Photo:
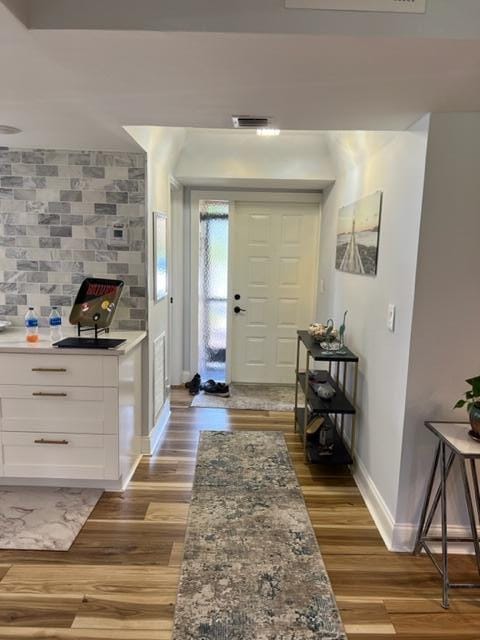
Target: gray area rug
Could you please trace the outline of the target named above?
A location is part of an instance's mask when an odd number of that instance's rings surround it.
[[[173,640],[346,640],[338,609],[283,435],[276,432],[243,432],[235,433],[206,431],[201,434],[185,547],[185,552],[175,611]]]
[[[203,392],[193,398],[191,406],[196,407],[253,410],[278,411],[293,411],[294,407],[295,389],[294,385],[245,384],[234,383],[230,385],[230,398],[223,398],[207,394]]]
[[[46,487],[17,487],[0,487],[0,549],[68,551],[102,494],[103,490],[91,489],[57,488]]]

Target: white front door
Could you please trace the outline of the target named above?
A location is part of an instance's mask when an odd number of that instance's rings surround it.
[[[240,297],[231,301],[232,314],[231,329],[231,377],[234,382],[278,383],[294,383],[294,375],[296,347],[296,330],[306,328],[314,319],[314,313],[318,247],[319,205],[306,203],[236,202],[233,217],[231,249],[232,253],[231,268],[232,296]]]

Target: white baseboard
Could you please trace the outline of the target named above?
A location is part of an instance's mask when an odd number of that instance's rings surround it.
[[[182,382],[183,383],[185,383],[190,381],[192,377],[191,372],[189,371],[182,371],[182,376],[181,374]]]
[[[386,545],[389,550],[393,550],[392,545],[394,529],[394,519],[371,477],[362,461],[357,456],[355,464],[353,468],[353,476],[368,509]]]
[[[394,519],[362,461],[357,456],[353,472],[354,478],[369,511],[389,551],[409,553],[413,552],[417,531],[417,523],[395,523]],[[452,553],[465,554],[473,554],[473,543],[448,543]],[[470,529],[463,525],[449,525],[448,532],[451,537],[471,537]],[[436,524],[430,528],[429,535],[436,537],[441,535],[440,525]],[[429,545],[436,554],[442,550],[439,543]]]
[[[92,488],[108,491],[123,491],[127,483],[122,477],[118,480],[90,480],[59,478],[13,478],[9,477],[0,479],[0,486],[55,487],[82,488]],[[136,466],[132,468],[132,475],[135,470]]]
[[[392,545],[392,551],[399,552],[412,552],[414,548],[417,531],[417,525],[409,523],[399,524],[395,525],[393,534]],[[473,543],[449,543],[449,548],[451,553],[468,555],[474,553],[473,547]],[[469,527],[460,525],[448,525],[448,534],[452,537],[471,537],[471,532]],[[441,526],[437,524],[430,527],[429,536],[437,537],[441,536]],[[441,547],[440,543],[430,543],[429,545],[434,553],[441,553]]]
[[[151,455],[156,451],[170,416],[170,401],[167,399],[159,415],[155,426],[151,431],[148,436],[143,436],[141,439],[141,453],[145,455]]]

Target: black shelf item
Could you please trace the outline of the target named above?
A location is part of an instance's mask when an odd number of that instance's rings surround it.
[[[336,351],[329,351],[322,349],[319,343],[311,337],[308,331],[300,330],[297,333],[297,346],[295,390],[295,412],[294,427],[301,437],[303,444],[306,463],[319,464],[333,464],[348,465],[353,464],[353,457],[355,449],[356,413],[356,399],[359,357],[346,347]],[[318,445],[318,438],[305,437],[304,431],[311,417],[322,415],[334,429],[334,443],[332,455],[320,455],[320,449]],[[311,385],[310,376],[328,383],[335,391],[335,395],[329,399],[321,399]],[[327,370],[311,371],[314,362],[323,362]],[[305,352],[303,372],[300,368],[302,345]],[[346,387],[351,381],[352,389],[348,396]],[[304,395],[305,403],[299,401],[299,392]],[[349,444],[346,443],[346,429],[349,429]]]
[[[329,414],[344,414],[351,415],[355,414],[355,409],[348,399],[343,391],[330,374],[326,371],[321,371],[326,382],[330,384],[335,389],[335,395],[330,399],[322,399],[317,395],[309,383],[307,387],[307,373],[297,373],[298,382],[307,399],[307,401],[314,413]]]
[[[347,362],[358,363],[358,357],[346,347],[344,347],[338,351],[327,351],[321,348],[320,343],[312,338],[308,332],[304,330],[299,330],[297,333],[299,338],[311,356],[313,360],[317,361],[334,362]]]
[[[321,455],[319,449],[318,434],[313,438],[307,438],[305,444],[308,461],[312,464],[333,465],[349,465],[353,464],[353,459],[336,428],[328,416],[325,416],[326,423],[333,429],[334,441],[333,453],[330,455]],[[297,408],[295,413],[299,432],[303,439],[304,415],[305,410],[301,408]]]
[[[125,339],[99,338],[79,338],[72,337],[70,338],[66,338],[51,345],[61,349],[64,348],[93,349],[102,349],[102,350],[115,348],[126,341]]]
[[[103,333],[108,334],[110,330],[109,327],[99,328],[97,324],[90,326],[81,325],[80,323],[77,323],[77,336],[80,337],[82,332],[94,331],[95,339],[98,339],[98,336]]]

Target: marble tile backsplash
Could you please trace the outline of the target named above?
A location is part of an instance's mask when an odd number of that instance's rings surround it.
[[[34,306],[44,326],[52,305],[60,306],[65,325],[75,296],[81,281],[88,276],[121,278],[126,284],[113,325],[122,329],[144,329],[146,322],[145,213],[145,155],[140,153],[0,148],[0,317],[21,325],[28,306]],[[109,227],[117,221],[128,225],[128,247],[109,246]]]

